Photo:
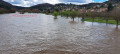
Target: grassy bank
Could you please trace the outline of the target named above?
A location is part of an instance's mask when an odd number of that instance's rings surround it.
[[[86,19],[82,19],[82,21],[94,22],[104,23],[106,23],[106,19],[100,18],[95,18],[94,21],[93,20],[92,18],[84,18]],[[113,19],[109,19],[107,24],[116,24],[116,21]],[[119,24],[120,26],[120,21]]]

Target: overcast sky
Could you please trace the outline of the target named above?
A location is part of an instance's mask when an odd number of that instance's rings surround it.
[[[60,3],[68,3],[81,4],[89,3],[94,2],[105,2],[107,0],[3,0],[10,3],[14,5],[27,7],[38,4],[45,3],[55,4]]]

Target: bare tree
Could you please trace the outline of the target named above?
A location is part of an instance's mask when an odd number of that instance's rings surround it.
[[[114,8],[110,13],[110,15],[116,22],[116,27],[118,28],[119,23],[120,19],[120,8],[118,7]]]
[[[96,16],[96,13],[95,12],[91,12],[92,21],[93,23]]]
[[[100,13],[100,16],[104,18],[106,21],[106,25],[108,22],[110,17],[110,13],[108,12],[104,12]]]
[[[82,13],[82,19],[85,19],[86,14],[84,13]]]

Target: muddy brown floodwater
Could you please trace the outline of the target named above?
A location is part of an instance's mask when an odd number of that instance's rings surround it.
[[[33,16],[15,16],[13,15],[17,13],[14,13],[10,14],[1,14],[0,17],[0,54],[120,54],[120,29],[117,29],[116,30],[115,25],[111,25],[111,24],[106,25],[105,23],[100,23],[82,22],[80,19],[76,18],[75,21],[72,21],[72,19],[64,17],[58,16],[58,19],[53,19],[55,18],[51,15],[39,14],[30,13],[20,14],[17,15],[35,15]],[[120,26],[118,27],[120,28]]]

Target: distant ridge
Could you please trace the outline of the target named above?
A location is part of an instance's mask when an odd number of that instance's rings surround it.
[[[109,3],[114,3],[112,4],[119,3],[120,3],[120,0],[110,0],[106,2],[104,2],[108,4]]]
[[[11,10],[12,9],[16,10],[16,11],[25,9],[28,10],[34,10],[35,9],[40,11],[40,12],[44,11],[42,12],[51,12],[55,11],[68,10],[68,9],[71,10],[73,9],[76,10],[83,8],[88,8],[88,9],[95,6],[105,6],[103,5],[111,3],[115,4],[120,2],[120,0],[111,0],[101,3],[92,3],[80,5],[72,4],[67,4],[61,3],[53,5],[48,3],[39,4],[29,7],[27,7],[15,6],[9,3],[2,0],[0,0],[0,8],[2,8],[6,10]]]
[[[11,7],[13,6],[9,3],[2,0],[0,0],[0,4],[5,5]]]
[[[120,0],[110,0],[108,1],[112,1],[116,2],[120,1]]]

